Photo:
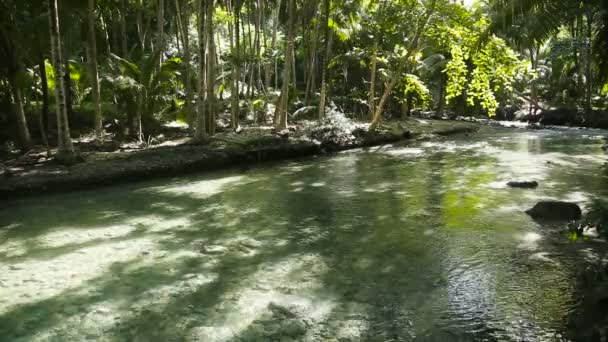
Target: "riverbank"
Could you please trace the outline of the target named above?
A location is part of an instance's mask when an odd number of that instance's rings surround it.
[[[75,165],[67,166],[41,156],[29,156],[31,162],[9,161],[2,165],[4,177],[0,181],[0,200],[8,200],[28,195],[79,190],[100,186],[196,172],[215,170],[237,165],[252,164],[267,161],[325,154],[344,150],[392,143],[405,140],[430,139],[450,135],[474,132],[479,128],[479,124],[463,122],[410,119],[406,121],[388,121],[375,132],[366,131],[364,124],[352,124],[346,128],[327,125],[300,125],[282,132],[277,132],[270,127],[248,127],[239,133],[229,132],[218,134],[205,144],[197,144],[187,138],[143,149],[136,150],[105,152],[92,151],[81,154],[84,161]]]

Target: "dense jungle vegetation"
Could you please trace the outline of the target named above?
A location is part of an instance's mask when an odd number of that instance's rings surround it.
[[[92,139],[127,138],[143,144],[150,142],[167,122],[186,126],[196,140],[203,142],[219,131],[240,131],[244,125],[274,125],[279,131],[295,120],[323,120],[331,107],[350,118],[369,122],[373,131],[385,117],[409,116],[415,111],[433,111],[438,115],[466,115],[530,118],[557,108],[579,124],[601,126],[608,93],[608,5],[606,1],[492,0],[479,1],[437,0],[102,0],[77,1],[73,0],[27,1],[4,0],[0,2],[0,138],[4,151],[27,150],[35,144],[57,149],[59,156],[74,156],[73,137],[90,135]]]

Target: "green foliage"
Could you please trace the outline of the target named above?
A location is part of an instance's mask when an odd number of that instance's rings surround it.
[[[416,99],[418,103],[422,105],[426,105],[430,102],[431,96],[430,92],[427,86],[422,82],[418,76],[411,74],[406,74],[403,83],[403,98],[406,99],[411,96]]]
[[[445,29],[446,34],[438,37],[449,47],[451,58],[447,63],[445,72],[448,78],[446,89],[446,100],[449,102],[464,95],[468,105],[472,107],[478,105],[487,111],[489,116],[494,116],[499,105],[497,100],[496,93],[501,91],[506,92],[512,91],[512,84],[518,74],[524,71],[524,65],[519,59],[517,55],[507,44],[504,40],[495,36],[484,38],[484,33],[489,25],[488,19],[482,17],[469,27],[461,26],[455,26]]]
[[[182,66],[182,62],[181,58],[175,57],[168,60],[163,63],[159,69],[154,65],[158,59],[158,53],[146,56],[136,63],[113,54],[110,55],[110,73],[104,75],[103,79],[106,83],[117,91],[123,93],[123,98],[128,102],[133,100],[128,100],[130,96],[134,97],[142,116],[153,116],[158,119],[162,119],[162,115],[170,108],[176,107],[175,97],[172,94],[177,85],[178,79],[178,72]]]

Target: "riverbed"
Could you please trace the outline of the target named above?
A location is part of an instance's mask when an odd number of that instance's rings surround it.
[[[72,193],[50,195],[3,203],[0,209],[0,341],[563,341],[589,337],[588,331],[577,330],[573,316],[584,317],[587,304],[581,301],[580,271],[603,264],[607,249],[602,239],[592,234],[576,239],[568,235],[564,225],[535,223],[523,212],[542,199],[574,200],[587,212],[601,213],[608,202],[607,157],[601,147],[608,132],[591,130],[525,130],[486,128],[476,135],[347,151],[331,156],[288,161]],[[513,180],[536,180],[541,185],[536,189],[510,189],[504,184]],[[605,316],[589,323],[590,329],[603,322]]]

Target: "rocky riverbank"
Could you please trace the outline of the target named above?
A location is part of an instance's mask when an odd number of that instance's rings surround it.
[[[77,190],[112,184],[137,181],[164,176],[175,176],[179,174],[219,169],[242,164],[252,164],[266,161],[325,154],[343,150],[391,143],[406,140],[438,138],[449,135],[475,132],[480,126],[475,123],[410,119],[406,121],[395,121],[387,122],[375,132],[368,132],[365,124],[350,123],[346,126],[331,122],[323,124],[309,125],[303,124],[281,132],[277,132],[269,127],[250,127],[239,133],[232,132],[219,134],[204,144],[198,144],[186,139],[170,146],[166,144],[139,150],[104,152],[88,152],[82,154],[83,162],[70,166],[63,165],[42,156],[29,156],[35,162],[8,161],[1,165],[3,176],[0,180],[0,200],[9,200],[28,195]]]

